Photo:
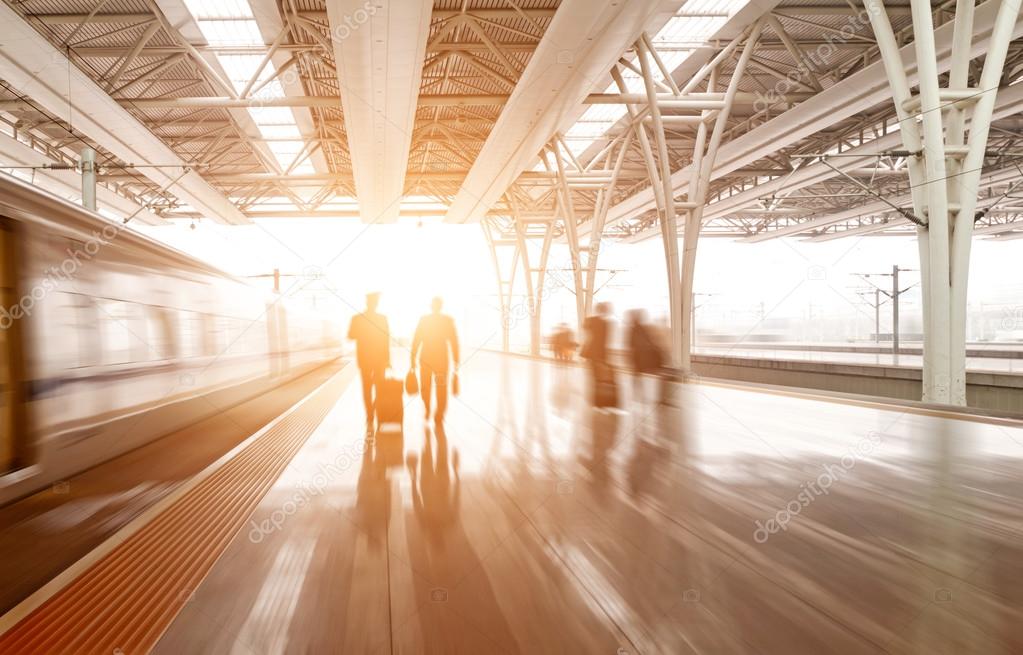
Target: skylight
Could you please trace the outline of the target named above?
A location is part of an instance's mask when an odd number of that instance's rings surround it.
[[[215,46],[245,46],[266,47],[248,0],[184,0],[208,43]],[[283,171],[293,174],[315,173],[292,110],[285,107],[250,107],[248,111],[264,139],[273,139],[267,145]],[[263,61],[264,54],[218,54],[217,58],[237,93],[243,92]],[[261,99],[283,98],[286,92],[277,80],[262,84],[276,73],[273,62],[268,62],[260,74],[254,89],[258,87],[257,97]]]
[[[677,15],[671,18],[652,40],[655,48],[668,70],[673,71],[689,57],[693,50],[706,44],[728,19],[747,4],[749,0],[689,0]],[[590,106],[582,116],[565,134],[565,141],[570,151],[578,156],[606,134],[608,130],[626,114],[626,106],[616,104],[596,104]],[[622,77],[629,93],[645,93],[645,87],[639,75],[627,69],[622,69]],[[620,91],[613,81],[603,92],[616,95]],[[659,70],[654,66],[655,79],[664,80]],[[544,170],[542,161],[535,170]]]

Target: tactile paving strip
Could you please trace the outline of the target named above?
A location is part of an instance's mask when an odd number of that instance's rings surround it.
[[[151,650],[281,473],[333,406],[341,387],[336,376],[292,412],[256,439],[140,529],[0,637],[0,653],[144,653]]]

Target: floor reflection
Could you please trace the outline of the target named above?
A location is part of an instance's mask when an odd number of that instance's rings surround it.
[[[443,424],[438,424],[434,431],[426,426],[424,442],[419,453],[411,452],[407,455],[406,463],[411,482],[411,501],[415,516],[432,546],[443,547],[445,535],[456,523],[460,505],[461,481],[459,474],[459,454],[457,448],[451,451],[449,464],[449,447]]]
[[[377,549],[383,547],[389,522],[392,502],[392,481],[389,470],[402,464],[403,433],[378,432],[377,434],[365,440],[360,471],[357,484],[355,514],[357,522],[364,528],[370,548]]]
[[[609,459],[611,451],[616,445],[621,416],[618,412],[595,409],[591,409],[589,413],[590,420],[588,434],[589,442],[585,451],[580,454],[580,462],[589,473],[593,480],[605,486],[610,476],[610,464]]]
[[[375,652],[530,653],[1010,653],[1023,652],[1023,585],[1022,445],[1008,453],[1002,429],[1023,442],[1023,430],[698,384],[674,386],[665,404],[652,387],[637,403],[631,378],[621,375],[623,406],[610,411],[590,408],[583,370],[481,354],[466,367],[463,390],[443,424],[432,430],[413,411],[402,435],[378,435],[362,454],[362,467],[338,487],[339,503],[356,508],[355,536],[323,561],[343,561],[353,595],[343,625],[303,626],[313,631],[344,631],[347,652],[372,652],[370,635],[390,640]],[[868,435],[880,436],[877,446],[844,465],[844,456]],[[831,466],[837,477],[825,492],[801,496]],[[757,534],[757,524],[784,516],[785,527]],[[308,585],[335,583],[308,574]]]

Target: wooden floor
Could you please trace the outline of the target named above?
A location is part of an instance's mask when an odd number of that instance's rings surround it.
[[[424,428],[419,399],[408,399],[404,436],[383,433],[366,445],[358,384],[351,385],[190,600],[157,647],[161,653],[1018,653],[1023,652],[1023,429],[703,385],[685,385],[670,409],[626,403],[629,413],[596,413],[584,402],[582,370],[479,352],[462,369],[462,396],[454,401],[442,431]]]

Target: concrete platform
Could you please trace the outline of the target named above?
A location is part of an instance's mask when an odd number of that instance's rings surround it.
[[[737,348],[703,349],[692,357],[694,373],[707,378],[721,378],[738,381],[914,401],[922,397],[922,364],[920,355],[804,351],[745,349]],[[1023,417],[1023,359],[977,357],[967,358],[966,389],[967,404],[970,409],[1002,415]]]

